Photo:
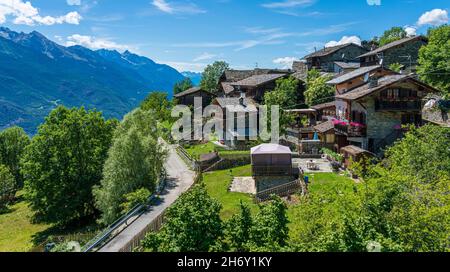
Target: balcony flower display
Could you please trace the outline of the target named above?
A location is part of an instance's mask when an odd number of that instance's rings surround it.
[[[351,122],[350,125],[351,127],[362,128],[366,127],[365,125],[357,122]]]
[[[347,126],[348,124],[348,122],[342,121],[337,119],[333,119],[333,124],[336,125]]]

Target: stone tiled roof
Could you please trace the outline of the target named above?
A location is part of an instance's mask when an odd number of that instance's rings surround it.
[[[257,107],[256,109],[257,104],[252,99],[248,98],[244,98],[242,105],[240,99],[241,98],[228,98],[221,97],[214,99],[221,108],[227,108],[231,111],[234,112],[253,111],[257,111]]]
[[[315,126],[314,129],[320,133],[324,133],[330,130],[334,129],[334,125],[333,121],[327,121]]]
[[[316,110],[320,110],[332,107],[335,107],[335,101],[330,102],[316,105],[311,107],[311,108]]]
[[[370,83],[367,83],[350,91],[346,93],[341,95],[337,95],[336,98],[338,98],[348,100],[356,100],[370,94],[383,89],[397,82],[399,82],[408,78],[408,76],[404,75],[390,75],[382,77],[378,80],[378,84],[374,87],[370,87]]]
[[[305,56],[304,59],[306,59],[316,57],[322,57],[327,56],[336,52],[339,50],[349,46],[352,45],[359,46],[353,43],[346,43],[348,44],[339,45],[331,47],[327,47],[318,51]]]
[[[174,95],[174,97],[178,98],[181,97],[192,94],[196,93],[200,91],[202,91],[200,87],[195,87],[191,88],[185,91]]]
[[[222,82],[221,84],[225,94],[228,94],[234,91],[235,90],[233,86],[232,87],[231,83],[227,82]]]
[[[358,58],[370,56],[383,52],[387,50],[403,44],[406,43],[416,40],[422,39],[423,40],[428,40],[424,37],[422,36],[412,36],[414,37],[409,37],[392,42],[376,49],[360,56]]]
[[[374,65],[376,66],[372,66],[362,67],[360,68],[350,72],[331,80],[327,82],[327,84],[331,84],[333,85],[340,84],[357,77],[361,76],[365,74],[376,70],[381,68],[381,66],[379,65]]]
[[[256,87],[276,80],[278,79],[286,76],[286,74],[265,74],[263,75],[255,75],[237,82],[230,83],[232,84],[230,85],[237,86],[252,87]]]
[[[344,69],[356,69],[360,68],[360,63],[358,62],[339,62],[337,61],[333,63],[335,63],[335,64]]]
[[[345,152],[346,152],[352,155],[357,155],[366,153],[368,154],[372,154],[368,151],[353,145],[350,145],[342,148],[341,149],[341,154],[343,150]]]
[[[450,127],[450,101],[442,100],[441,97],[434,96],[427,102],[422,112],[422,118],[427,121],[442,126],[446,127]]]

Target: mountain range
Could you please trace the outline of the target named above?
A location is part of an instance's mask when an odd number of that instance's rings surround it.
[[[188,71],[184,71],[184,72],[180,73],[187,78],[189,78],[195,86],[199,86],[202,78],[202,73],[192,72]]]
[[[110,50],[93,50],[80,46],[65,47],[50,40],[38,32],[24,33],[19,33],[6,28],[0,27],[0,129],[15,125],[22,126],[29,134],[34,134],[38,126],[49,112],[58,105],[73,106],[100,110],[108,118],[112,117],[120,118],[134,107],[152,91],[165,91],[171,98],[173,85],[185,77],[170,66],[155,63],[151,59],[134,54],[128,51],[121,53]]]

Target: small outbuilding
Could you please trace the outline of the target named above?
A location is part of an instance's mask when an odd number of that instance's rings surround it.
[[[289,147],[276,144],[262,144],[251,149],[251,154],[252,170],[253,176],[292,176],[292,153]]]
[[[374,157],[375,155],[372,153],[366,150],[359,147],[352,145],[350,145],[345,147],[341,148],[341,153],[344,157],[344,165],[347,169],[350,165],[351,167],[351,162],[359,162],[361,159]]]

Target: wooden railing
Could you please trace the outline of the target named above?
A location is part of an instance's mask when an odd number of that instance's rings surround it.
[[[272,196],[272,195],[276,195],[282,197],[288,196],[299,192],[303,193],[307,193],[305,191],[305,186],[303,185],[303,181],[304,180],[300,179],[299,180],[276,187],[263,191],[255,195],[255,202],[259,203],[262,202],[269,200]]]

